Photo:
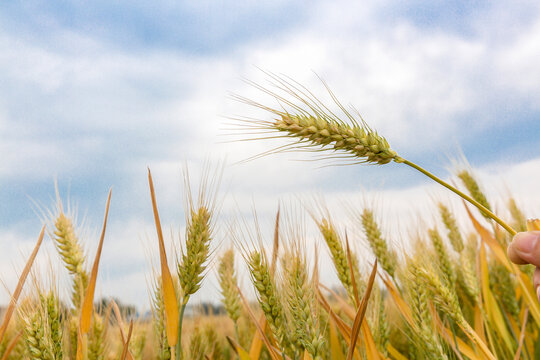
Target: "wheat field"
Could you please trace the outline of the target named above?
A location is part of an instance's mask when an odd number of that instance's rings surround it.
[[[92,258],[86,254],[72,214],[57,205],[45,223],[15,289],[11,289],[11,301],[0,317],[0,360],[15,359],[162,359],[348,359],[540,359],[540,308],[532,280],[534,267],[513,265],[506,256],[506,248],[517,232],[540,229],[540,220],[527,220],[514,197],[503,198],[508,207],[498,215],[471,170],[462,167],[455,175],[455,182],[449,183],[398,154],[387,141],[356,114],[347,109],[330,93],[342,115],[338,116],[309,92],[290,80],[268,74],[275,87],[271,90],[254,85],[276,99],[284,107],[272,108],[238,96],[239,100],[261,109],[270,116],[270,120],[239,120],[239,130],[261,131],[253,140],[281,137],[290,142],[277,151],[313,150],[331,160],[380,166],[393,162],[420,172],[464,200],[462,207],[457,210],[442,202],[432,204],[439,226],[418,230],[415,236],[403,235],[413,250],[402,255],[384,236],[385,222],[369,207],[355,209],[362,234],[353,236],[338,225],[328,208],[320,213],[312,211],[307,225],[316,230],[327,251],[314,251],[314,245],[302,237],[294,223],[284,227],[280,210],[276,215],[273,247],[268,249],[241,233],[235,235],[230,248],[220,248],[216,255],[211,252],[219,221],[216,200],[219,192],[220,170],[203,178],[193,197],[188,177],[186,184],[188,196],[183,244],[172,258],[167,252],[155,193],[160,191],[148,169],[148,185],[156,230],[152,245],[159,250],[159,267],[150,276],[151,316],[137,317],[125,312],[117,302],[97,303],[95,298],[101,253],[104,246],[111,192],[107,200],[98,249]],[[71,281],[70,299],[60,298],[58,286],[38,286],[28,278],[43,241],[52,241]],[[190,299],[201,287],[209,270],[217,272],[223,311],[213,314],[186,314]],[[340,284],[334,287],[321,282],[318,264],[322,256],[329,256]],[[376,261],[368,264],[362,263],[349,238],[365,238]],[[247,296],[253,290],[240,287],[238,278],[240,264],[247,268],[256,299]],[[460,227],[457,217],[467,217],[470,227]]]

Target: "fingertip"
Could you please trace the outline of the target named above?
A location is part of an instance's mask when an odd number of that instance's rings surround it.
[[[516,251],[514,247],[514,243],[512,243],[508,246],[507,251],[507,255],[510,260],[514,263],[520,265],[528,264],[529,262],[524,259],[519,255],[518,251]]]

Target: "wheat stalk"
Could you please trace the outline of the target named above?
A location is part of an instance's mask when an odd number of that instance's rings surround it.
[[[210,243],[212,238],[213,226],[213,213],[215,209],[216,195],[221,179],[223,171],[222,167],[218,169],[211,175],[209,166],[207,166],[204,170],[201,184],[199,189],[198,202],[199,203],[195,204],[192,197],[189,175],[187,168],[184,177],[186,188],[188,210],[186,210],[186,240],[185,251],[182,249],[181,261],[178,261],[177,273],[182,291],[182,298],[178,320],[178,332],[176,360],[181,360],[181,335],[182,325],[185,309],[189,300],[190,296],[199,290],[210,254]]]
[[[279,151],[285,151],[293,149],[312,149],[320,151],[331,151],[335,153],[335,157],[351,159],[353,163],[365,163],[379,165],[383,165],[391,162],[402,163],[415,169],[450,190],[479,209],[486,215],[498,223],[513,236],[517,232],[480,202],[416,164],[400,156],[391,148],[386,139],[370,128],[364,120],[357,114],[353,114],[343,106],[325,84],[328,92],[346,120],[341,119],[302,85],[292,80],[269,73],[266,73],[274,90],[267,89],[255,83],[250,84],[273,97],[279,104],[279,108],[273,108],[240,96],[232,96],[238,100],[271,113],[275,117],[271,121],[247,119],[237,119],[246,126],[242,129],[267,138],[283,137],[297,140],[268,152],[267,154]]]
[[[181,345],[182,325],[185,309],[189,300],[190,296],[200,288],[206,261],[208,260],[209,255],[210,237],[211,233],[210,228],[210,218],[211,214],[205,206],[201,206],[197,211],[191,210],[191,216],[188,221],[186,233],[186,251],[182,256],[182,262],[178,264],[178,275],[183,294],[179,317],[178,334],[176,360],[181,360]]]

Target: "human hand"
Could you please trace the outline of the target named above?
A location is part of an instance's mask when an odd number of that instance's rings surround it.
[[[536,268],[533,277],[533,281],[539,301],[540,301],[540,231],[530,231],[526,232],[521,232],[516,235],[508,247],[507,252],[509,259],[516,264],[522,265],[527,264],[531,264],[537,267]]]

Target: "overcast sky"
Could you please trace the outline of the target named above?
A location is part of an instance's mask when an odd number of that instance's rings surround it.
[[[540,7],[537,1],[304,1],[157,1],[122,2],[42,1],[3,3],[0,19],[0,278],[13,290],[15,275],[20,270],[42,226],[38,209],[54,208],[54,183],[56,178],[62,198],[74,204],[86,228],[84,242],[91,257],[94,253],[108,189],[113,188],[109,230],[103,253],[99,287],[101,294],[117,296],[141,307],[148,307],[146,284],[157,247],[146,180],[147,167],[152,168],[164,227],[183,236],[183,165],[188,164],[195,190],[204,160],[226,161],[219,201],[222,205],[215,238],[224,248],[230,243],[224,231],[232,214],[249,214],[255,206],[263,226],[268,226],[280,200],[294,207],[298,199],[314,193],[326,196],[331,205],[349,201],[354,207],[372,196],[389,227],[406,229],[406,214],[420,216],[435,198],[452,199],[410,169],[394,164],[382,167],[367,166],[323,167],[308,154],[279,154],[243,163],[235,163],[274,147],[277,142],[230,142],[226,119],[237,115],[268,119],[268,115],[230,99],[231,92],[257,99],[262,96],[241,79],[265,82],[260,68],[292,77],[322,95],[325,90],[314,73],[324,78],[343,103],[354,105],[370,125],[387,138],[393,148],[402,155],[448,178],[452,160],[464,153],[491,195],[496,196],[502,207],[510,190],[532,216],[538,216],[540,155]],[[43,269],[50,259],[61,282],[66,281],[49,238],[40,257]],[[216,281],[209,275],[199,297],[216,300]],[[0,288],[0,302],[8,300],[8,293]],[[365,249],[360,234],[356,234],[359,250]],[[178,248],[178,238],[169,245]]]

